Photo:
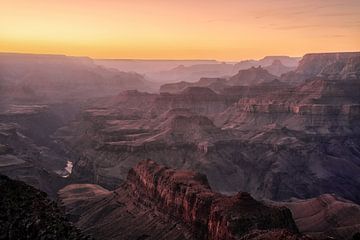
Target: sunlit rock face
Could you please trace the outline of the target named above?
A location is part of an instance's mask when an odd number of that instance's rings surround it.
[[[129,171],[126,182],[112,193],[94,185],[69,185],[59,192],[62,201],[67,209],[68,213],[73,214],[79,227],[83,228],[85,232],[108,239],[136,239],[141,236],[148,236],[148,239],[167,239],[171,236],[175,239],[253,239],[250,234],[269,236],[273,234],[281,236],[285,239],[302,239],[288,209],[283,207],[275,207],[263,204],[255,200],[247,193],[239,193],[233,196],[226,196],[212,191],[205,175],[190,171],[170,169],[151,160],[141,162]],[[168,226],[176,223],[177,227],[170,230]],[[143,217],[145,212],[152,217]],[[141,216],[143,222],[138,222]],[[171,220],[165,216],[172,216]],[[259,230],[257,234],[252,232]],[[102,215],[101,219],[96,217]],[[268,237],[262,239],[272,239]]]

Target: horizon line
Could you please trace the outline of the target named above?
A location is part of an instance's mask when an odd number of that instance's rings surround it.
[[[233,60],[233,59],[224,60],[212,59],[191,58],[187,59],[181,58],[177,59],[175,58],[171,59],[167,58],[95,58],[90,56],[82,55],[69,55],[62,53],[45,53],[25,52],[4,52],[0,51],[0,55],[7,55],[5,54],[14,55],[32,55],[55,56],[73,57],[78,58],[88,58],[92,60],[99,61],[208,61],[225,62],[223,63],[230,62],[247,61],[256,60],[260,60],[266,57],[282,57],[301,58],[308,54],[325,54],[348,53],[360,53],[360,49],[355,51],[338,51],[316,52],[312,52],[306,53],[301,56],[294,56],[281,54],[265,55],[262,57],[257,59],[253,58],[246,58]]]
[[[252,58],[234,59],[236,60],[231,59],[223,60],[215,59],[187,58],[189,59],[181,58],[177,59],[175,58],[171,59],[167,58],[112,58],[99,58],[83,55],[69,55],[62,53],[46,53],[26,52],[0,51],[0,55],[6,55],[4,54],[15,55],[34,55],[55,56],[73,57],[80,58],[88,58],[93,60],[116,61],[216,61],[221,63],[222,62],[232,62],[245,61],[258,60],[262,59],[266,57],[285,57],[298,58],[302,58],[302,56],[293,56],[281,54],[268,55],[264,55],[263,57],[256,59],[258,58]]]

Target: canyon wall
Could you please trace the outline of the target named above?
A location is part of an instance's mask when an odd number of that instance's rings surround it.
[[[283,208],[277,208],[266,206],[255,200],[247,193],[239,193],[234,196],[226,196],[212,192],[208,184],[206,176],[189,171],[177,171],[161,166],[150,160],[140,162],[140,163],[130,171],[127,180],[139,201],[151,201],[156,202],[157,207],[167,212],[168,214],[176,216],[186,223],[190,225],[197,238],[202,239],[227,240],[236,239],[253,229],[261,229],[259,230],[282,228],[297,232],[296,226],[292,220],[290,210]]]
[[[256,239],[256,237],[266,240],[276,236],[282,239],[310,239],[300,235],[289,210],[284,207],[276,207],[259,202],[252,198],[248,193],[242,192],[232,196],[226,196],[212,191],[205,175],[191,171],[170,169],[151,160],[144,160],[131,169],[125,182],[112,193],[94,185],[70,185],[59,191],[59,195],[68,213],[72,215],[76,221],[78,226],[86,232],[101,236],[105,239],[136,239],[140,236],[147,236],[147,239],[166,239],[165,236],[169,234],[174,237],[170,239],[225,240]],[[131,222],[138,221],[145,211],[150,217],[142,217],[142,221],[133,226]],[[177,227],[170,230],[167,229],[169,225],[174,225],[174,220]],[[101,219],[96,217],[102,215]],[[178,231],[182,229],[182,234]]]
[[[356,80],[360,80],[360,52],[346,52],[344,53],[317,53],[307,54],[303,57],[299,63],[298,67],[294,71],[283,74],[281,77],[282,80],[290,82],[296,84],[303,82],[308,79],[316,77],[321,77],[326,79],[335,80],[350,80],[348,79]]]

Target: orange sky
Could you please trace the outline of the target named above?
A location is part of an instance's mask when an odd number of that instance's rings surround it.
[[[360,51],[360,0],[354,0],[246,0],[99,0],[4,0],[0,6],[0,52],[57,53],[61,54],[90,56],[95,58],[188,59],[203,59],[236,60],[252,58],[260,58],[266,55],[283,55],[300,56],[308,52],[345,51]]]

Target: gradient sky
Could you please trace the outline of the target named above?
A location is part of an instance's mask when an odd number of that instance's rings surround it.
[[[301,56],[305,53],[312,52],[341,51],[360,51],[360,0],[253,0],[249,1],[235,0],[74,0],[3,0],[0,6],[0,52],[54,53],[59,54],[88,56],[96,58],[187,59],[203,59],[236,60],[262,57],[266,55],[280,55]]]

